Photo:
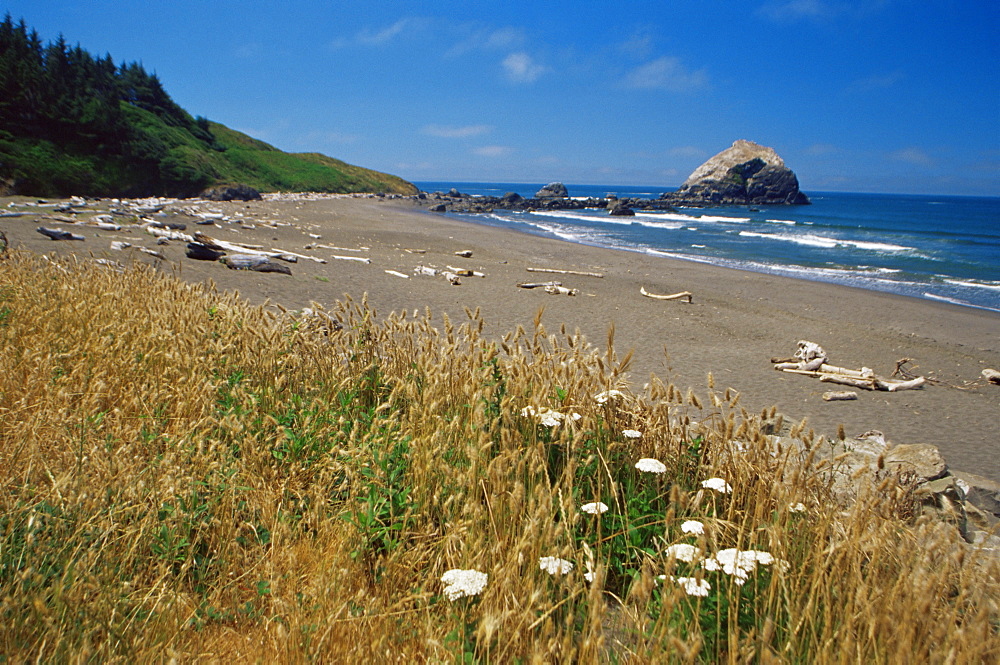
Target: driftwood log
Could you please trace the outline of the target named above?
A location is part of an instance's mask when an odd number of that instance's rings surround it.
[[[568,270],[545,268],[538,268],[530,267],[525,269],[529,272],[561,274],[579,276],[587,276],[599,278],[603,278],[605,274],[594,272],[588,272]]]
[[[805,375],[817,378],[822,382],[839,384],[867,390],[881,390],[891,392],[920,388],[927,382],[923,377],[916,377],[906,380],[887,379],[877,375],[870,368],[864,367],[857,370],[827,364],[827,354],[822,347],[809,341],[800,340],[794,357],[789,359],[771,358],[774,369],[785,372]]]
[[[286,266],[272,262],[270,257],[253,254],[232,254],[221,258],[220,261],[231,269],[238,270],[250,270],[260,272],[275,272],[288,275],[292,274],[290,269]]]
[[[528,289],[543,288],[554,287],[558,287],[562,286],[562,283],[557,281],[551,281],[547,282],[528,282],[518,283],[517,286],[521,288]]]
[[[828,391],[823,394],[822,397],[824,401],[849,401],[858,399],[857,393],[850,391]]]
[[[1000,385],[1000,371],[993,369],[984,369],[981,373],[984,378],[990,383]]]
[[[55,229],[44,227],[38,227],[37,232],[48,237],[53,240],[71,240],[84,241],[85,237],[71,233],[61,229]]]
[[[674,294],[664,295],[653,294],[646,291],[644,287],[640,287],[640,293],[645,296],[653,299],[662,300],[678,300],[685,299],[689,303],[693,303],[693,294],[687,291],[679,292]]]
[[[579,291],[578,289],[569,288],[561,286],[551,285],[544,288],[545,292],[554,295],[565,295],[574,296],[578,295]]]
[[[225,254],[223,251],[209,247],[201,243],[193,242],[187,244],[186,257],[197,260],[216,261],[223,257]]]

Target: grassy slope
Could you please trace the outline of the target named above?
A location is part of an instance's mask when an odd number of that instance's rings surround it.
[[[356,166],[318,153],[286,153],[267,144],[217,123],[211,123],[211,129],[219,143],[226,147],[226,151],[214,155],[222,158],[222,162],[216,161],[220,180],[247,184],[265,191],[317,191],[342,193],[355,192],[416,193],[416,188],[401,178]]]
[[[317,153],[290,154],[217,123],[210,124],[221,151],[210,147],[183,128],[168,125],[152,113],[123,103],[129,124],[141,131],[149,158],[145,160],[128,160],[112,154],[100,155],[79,152],[69,147],[22,137],[8,137],[0,143],[0,172],[12,172],[20,183],[18,193],[41,196],[94,195],[140,196],[154,194],[194,194],[206,187],[224,184],[247,184],[261,191],[313,191],[339,193],[372,192],[411,194],[418,191],[413,185],[398,177],[363,168]]]
[[[602,403],[593,395],[614,385],[626,360],[544,331],[510,333],[500,347],[480,337],[481,320],[433,328],[428,319],[377,319],[361,305],[341,304],[334,313],[341,330],[325,314],[277,316],[227,295],[144,268],[115,272],[86,260],[54,262],[11,251],[0,266],[0,479],[0,652],[15,662],[150,662],[164,659],[283,662],[353,662],[393,655],[401,662],[997,662],[998,561],[964,548],[953,526],[903,518],[915,509],[905,489],[889,475],[874,494],[844,511],[829,500],[824,472],[774,454],[755,417],[740,411],[735,398],[713,392],[707,402],[655,381],[645,396],[626,394]],[[762,564],[741,584],[732,571],[707,571],[670,554],[670,545],[767,550],[784,563]],[[479,569],[490,576],[480,595],[450,601],[442,592],[441,575],[450,568]],[[706,596],[691,596],[658,574],[692,575],[711,583]],[[527,407],[582,414],[555,427],[535,423]],[[576,563],[570,574],[550,577],[538,564],[549,555]],[[733,490],[722,495],[702,488],[700,480],[724,476]],[[662,474],[636,471],[638,458],[657,458],[666,468]],[[580,504],[600,500],[610,507],[602,516],[580,513]],[[684,533],[685,520],[704,522],[704,536]]]

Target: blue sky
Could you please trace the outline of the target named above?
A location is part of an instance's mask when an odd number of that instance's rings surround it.
[[[61,34],[95,54],[111,53],[117,61],[142,61],[181,106],[292,152],[315,151],[414,180],[584,183],[676,187],[703,161],[741,137],[774,147],[797,174],[804,191],[856,191],[1000,196],[1000,4],[995,0],[662,0],[651,2],[524,1],[494,2],[197,2],[0,0],[0,10],[24,19],[46,42]]]

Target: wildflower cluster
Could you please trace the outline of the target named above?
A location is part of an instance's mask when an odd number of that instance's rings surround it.
[[[557,427],[565,420],[578,421],[582,416],[578,413],[565,414],[545,407],[535,407],[530,405],[521,409],[521,415],[525,417],[536,419],[539,424],[549,427]]]
[[[539,568],[552,576],[569,574],[573,569],[575,565],[571,562],[557,557],[547,556],[539,557]]]
[[[452,602],[462,597],[479,595],[487,585],[488,579],[488,574],[472,569],[452,569],[447,571],[442,575],[441,580],[445,586],[443,592]]]

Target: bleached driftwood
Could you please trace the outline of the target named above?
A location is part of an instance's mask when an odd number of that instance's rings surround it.
[[[171,240],[176,240],[188,243],[191,243],[195,241],[193,236],[176,230],[166,229],[147,224],[145,227],[146,232],[156,237]]]
[[[414,268],[414,273],[418,275],[436,276],[441,275],[453,285],[460,285],[461,281],[459,275],[448,270],[440,270],[429,266],[419,265]]]
[[[561,286],[551,285],[544,288],[545,292],[550,294],[575,296],[579,293],[578,289],[573,289]]]
[[[341,260],[354,261],[366,264],[371,264],[371,258],[359,257],[344,256],[336,255],[332,255],[331,258],[337,260]]]
[[[235,270],[250,270],[260,272],[276,272],[288,275],[291,275],[291,270],[286,266],[272,262],[270,257],[264,256],[257,254],[232,254],[221,258],[220,261],[228,267]]]
[[[675,294],[664,295],[654,294],[647,292],[644,287],[640,287],[640,293],[647,297],[660,300],[678,300],[686,298],[688,303],[693,303],[693,294],[687,291],[679,292]]]
[[[285,250],[281,250],[272,248],[271,252],[276,252],[280,254],[285,254],[290,256],[294,256],[298,258],[313,261],[322,264],[326,264],[327,260],[323,258],[300,254],[292,252]]]
[[[454,255],[459,256],[465,258],[471,258],[473,254],[472,250],[462,250],[454,252]]]
[[[384,272],[388,274],[406,279],[410,278],[409,277],[409,276],[401,272],[393,270],[384,270]]]
[[[110,249],[114,251],[122,251],[132,246],[130,243],[123,241],[112,241],[110,244]]]
[[[370,251],[369,247],[350,248],[344,247],[333,246],[317,243],[310,243],[305,246],[305,249],[316,249],[314,248],[327,249],[333,251],[344,251],[355,252]]]
[[[70,240],[85,241],[85,236],[77,235],[61,229],[55,229],[43,227],[38,227],[37,232],[48,237],[53,240]]]
[[[849,401],[858,399],[857,393],[850,391],[829,391],[824,393],[822,397],[824,401]]]
[[[562,274],[580,276],[587,276],[599,278],[603,278],[605,274],[594,272],[587,272],[568,270],[545,268],[538,268],[530,267],[525,269],[529,272],[548,273]]]
[[[155,250],[150,249],[143,247],[138,247],[139,251],[154,257],[160,260],[166,260],[166,256],[160,252]]]
[[[549,282],[528,282],[518,283],[517,286],[521,288],[528,289],[540,288],[557,287],[562,286],[562,283],[557,281],[551,281]]]
[[[910,378],[906,380],[889,379],[876,375],[872,369],[866,367],[856,370],[828,364],[826,351],[817,344],[801,339],[794,357],[790,359],[772,358],[774,369],[785,372],[805,375],[817,378],[822,382],[839,384],[867,390],[880,390],[892,392],[920,388],[927,382],[923,377]]]
[[[217,239],[196,231],[193,236],[194,240],[212,249],[219,250],[241,254],[254,255],[270,258],[275,258],[291,263],[295,263],[299,260],[296,255],[278,251],[274,251],[270,252],[256,249],[243,245]]]
[[[455,273],[460,276],[471,277],[478,277],[485,278],[485,274],[481,272],[470,269],[465,269],[452,266],[448,265],[447,269]]]
[[[993,369],[987,369],[982,370],[981,374],[989,383],[996,384],[1000,385],[1000,371]]]

